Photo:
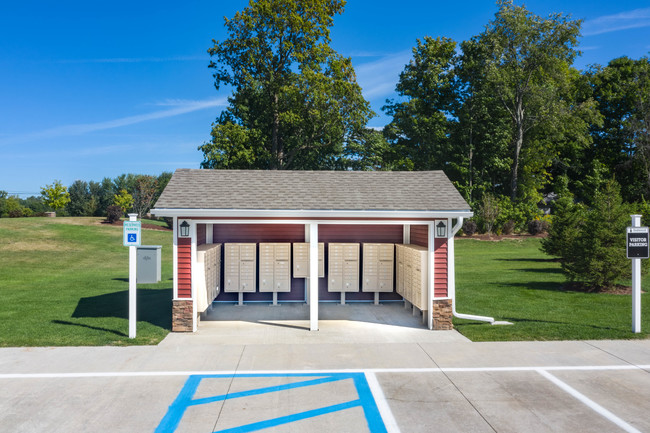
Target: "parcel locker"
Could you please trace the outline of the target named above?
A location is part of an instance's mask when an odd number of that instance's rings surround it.
[[[309,243],[293,243],[293,278],[309,278]],[[325,275],[324,268],[324,243],[318,243],[318,277],[322,279]]]
[[[328,243],[328,292],[355,292],[359,291],[359,243]]]
[[[260,292],[289,292],[291,288],[290,263],[290,257],[291,243],[259,243],[260,256],[259,273],[259,288]]]

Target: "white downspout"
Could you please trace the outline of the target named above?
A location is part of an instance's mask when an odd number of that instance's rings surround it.
[[[495,319],[491,317],[466,314],[458,313],[456,310],[455,287],[455,262],[454,239],[455,234],[459,231],[462,226],[463,221],[463,217],[458,217],[456,225],[451,229],[448,241],[448,277],[450,290],[451,292],[453,316],[462,319],[488,322],[494,325]]]

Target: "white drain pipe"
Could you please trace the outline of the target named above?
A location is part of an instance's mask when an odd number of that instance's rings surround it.
[[[463,217],[458,217],[456,225],[451,229],[448,241],[448,271],[449,287],[451,288],[452,308],[453,316],[462,319],[488,322],[493,325],[496,320],[492,317],[458,313],[456,310],[455,287],[455,262],[454,239],[455,234],[459,231],[463,223]]]

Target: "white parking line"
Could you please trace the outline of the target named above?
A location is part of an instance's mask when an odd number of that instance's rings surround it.
[[[599,414],[617,425],[629,433],[641,433],[641,432],[612,413],[567,384],[544,370],[539,369],[538,373],[553,383],[557,386],[583,403]]]
[[[0,379],[28,379],[51,378],[82,378],[105,377],[141,377],[207,375],[273,374],[285,374],[318,373],[328,374],[333,373],[425,373],[460,372],[494,372],[557,371],[595,371],[618,370],[650,370],[650,365],[634,365],[626,364],[624,365],[582,366],[536,366],[514,367],[454,367],[432,368],[387,368],[353,369],[285,370],[227,370],[207,371],[203,370],[197,371],[153,371],[131,372],[95,372],[73,373],[0,373]]]
[[[383,420],[387,433],[401,433],[392,412],[374,372],[365,372],[365,376],[373,396]]]

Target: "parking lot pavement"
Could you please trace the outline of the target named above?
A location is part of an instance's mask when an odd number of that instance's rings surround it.
[[[261,343],[255,329],[260,324],[251,324],[251,328],[226,344],[219,339],[219,326],[203,327],[198,334],[174,334],[156,347],[0,348],[0,430],[11,432],[194,432],[198,431],[349,432],[427,432],[434,431],[510,432],[579,431],[602,432],[650,432],[650,341],[595,341],[472,343],[452,333],[419,333],[405,328],[403,342],[394,342],[399,332],[368,334],[365,342],[341,343],[341,330],[313,333],[295,328],[277,327],[284,335],[284,342]],[[367,323],[359,327],[368,333]]]

